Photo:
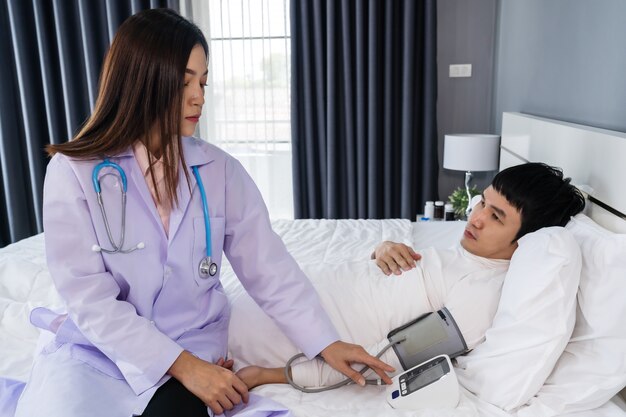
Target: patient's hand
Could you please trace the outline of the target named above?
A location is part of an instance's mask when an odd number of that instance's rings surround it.
[[[183,351],[169,368],[168,373],[182,383],[186,388],[210,407],[215,414],[222,414],[225,410],[229,410],[241,402],[248,403],[248,389],[245,383],[238,378],[233,372],[218,365],[204,361],[187,351]]]
[[[225,360],[224,358],[220,357],[216,363],[216,365],[217,365],[230,370],[232,371],[233,370],[234,360],[230,359]]]
[[[412,248],[404,244],[386,241],[378,245],[370,258],[375,260],[378,267],[387,275],[393,274],[398,275],[402,274],[403,271],[408,271],[416,266],[416,261],[421,259],[421,255],[417,254]]]

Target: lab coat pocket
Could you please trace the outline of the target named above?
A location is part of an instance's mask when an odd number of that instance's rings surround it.
[[[210,288],[217,284],[220,274],[224,237],[225,221],[223,217],[210,217],[211,242],[211,254],[212,260],[217,266],[217,273],[213,276],[201,276],[199,269],[200,264],[203,258],[207,256],[206,237],[206,231],[204,217],[194,218],[194,236],[193,259],[193,273],[197,285],[203,288]]]

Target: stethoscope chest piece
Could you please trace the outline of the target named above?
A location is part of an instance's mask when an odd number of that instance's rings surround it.
[[[205,279],[211,277],[215,276],[217,272],[217,267],[216,263],[212,262],[211,257],[204,257],[199,265],[199,273],[200,277]]]

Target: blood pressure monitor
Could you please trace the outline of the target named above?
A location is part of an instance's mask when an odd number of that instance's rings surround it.
[[[451,364],[450,359],[467,352],[467,346],[462,334],[450,312],[445,307],[440,310],[423,315],[391,331],[388,336],[389,343],[378,353],[378,357],[388,349],[393,348],[404,371],[401,375],[395,377],[388,394],[388,402],[395,408],[407,408],[412,409],[428,407],[432,408],[455,407],[459,398],[458,383]],[[309,393],[325,391],[352,383],[349,378],[328,387],[310,388],[300,386],[292,380],[289,370],[292,362],[305,354],[300,353],[292,357],[285,366],[285,377],[288,383],[300,391]],[[380,380],[366,380],[367,384],[380,384]]]
[[[439,355],[420,364],[394,377],[391,384],[387,390],[387,401],[394,408],[412,410],[427,408],[455,408],[459,401],[459,385],[449,357],[445,355]]]
[[[467,352],[467,345],[451,313],[445,307],[438,311],[427,314],[391,331],[388,335],[388,339],[393,344],[393,348],[404,370],[408,370],[434,357],[444,354],[452,359]]]

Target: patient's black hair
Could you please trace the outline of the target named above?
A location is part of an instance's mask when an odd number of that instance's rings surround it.
[[[571,217],[582,211],[585,205],[585,198],[575,185],[570,184],[571,178],[564,178],[561,170],[542,163],[528,163],[508,168],[498,173],[494,178],[491,185],[500,194],[505,197],[507,201],[519,211],[521,216],[521,226],[514,240],[543,227],[554,226],[565,226]]]

